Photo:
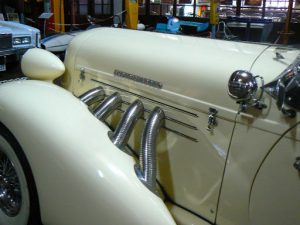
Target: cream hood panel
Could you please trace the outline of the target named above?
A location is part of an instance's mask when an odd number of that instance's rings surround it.
[[[74,65],[75,69],[85,68],[89,68],[107,75],[113,76],[115,70],[119,70],[134,75],[160,82],[163,86],[162,90],[180,95],[203,100],[214,104],[236,109],[236,105],[227,95],[227,82],[232,72],[239,69],[250,70],[251,65],[259,54],[268,47],[264,45],[261,45],[214,40],[196,37],[190,37],[178,35],[164,34],[152,32],[138,32],[130,30],[109,28],[100,28],[91,30],[80,35],[73,40],[68,48],[68,52],[76,52],[76,59]],[[210,62],[213,57],[215,59],[214,63]],[[80,42],[84,39],[84,44]]]

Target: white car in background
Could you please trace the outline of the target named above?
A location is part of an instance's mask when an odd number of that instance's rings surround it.
[[[6,61],[19,61],[21,56],[30,48],[40,47],[40,42],[41,36],[39,30],[33,27],[19,23],[10,21],[0,21],[0,71],[6,71]]]

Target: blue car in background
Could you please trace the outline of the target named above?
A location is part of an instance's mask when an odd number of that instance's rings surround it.
[[[209,23],[205,22],[206,23],[198,22],[186,21],[182,21],[175,17],[169,17],[166,19],[168,19],[167,23],[157,23],[156,26],[156,31],[166,33],[176,33],[180,34],[185,33],[199,33],[204,31],[208,29],[209,25]]]

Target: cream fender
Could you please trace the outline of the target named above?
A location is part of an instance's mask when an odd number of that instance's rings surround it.
[[[114,146],[108,136],[108,128],[91,114],[84,103],[65,90],[51,84],[37,81],[23,81],[0,85],[0,120],[16,138],[23,150],[30,165],[37,186],[42,223],[46,225],[67,225],[126,224],[130,225],[151,224],[171,225],[175,224],[163,201],[145,187],[137,177],[134,168],[136,161],[130,156]]]

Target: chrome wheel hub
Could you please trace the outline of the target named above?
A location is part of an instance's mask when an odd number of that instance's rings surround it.
[[[0,151],[0,208],[2,212],[11,217],[15,216],[19,213],[21,206],[21,200],[22,202],[20,184],[18,179],[16,171],[13,164],[12,163],[9,159],[4,153]]]

